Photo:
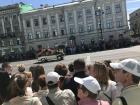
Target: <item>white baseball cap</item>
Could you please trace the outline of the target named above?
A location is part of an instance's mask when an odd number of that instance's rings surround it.
[[[132,59],[126,59],[124,60],[123,60],[118,63],[110,63],[110,66],[115,69],[122,69],[136,76],[140,77],[140,62],[136,61],[138,60]]]
[[[99,94],[98,93],[99,90],[100,92],[101,88],[98,82],[94,77],[90,76],[83,78],[74,77],[74,81],[84,86],[91,92],[95,94]]]
[[[49,72],[46,77],[46,81],[48,85],[52,85],[56,84],[59,80],[60,76],[58,73],[54,72]],[[49,82],[50,82],[50,83],[49,84]]]

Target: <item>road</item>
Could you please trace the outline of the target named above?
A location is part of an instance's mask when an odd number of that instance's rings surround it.
[[[86,60],[88,64],[89,63],[91,62],[94,63],[96,61],[101,61],[106,60],[108,59],[112,61],[116,61],[116,62],[122,59],[129,58],[134,58],[138,60],[140,60],[140,46],[134,46],[132,47],[119,49],[111,50],[104,51],[98,52],[87,53],[81,54],[71,55],[65,56],[64,60],[60,61],[55,61],[51,62],[41,63],[40,64],[44,66],[46,73],[50,71],[53,71],[56,64],[61,63],[65,63],[63,64],[67,65],[71,62],[72,62],[76,59],[81,58]],[[19,64],[24,64],[26,68],[27,72],[29,68],[29,67],[33,65],[37,65],[37,63],[38,65],[37,60],[27,60],[29,61],[24,61],[14,62],[10,63],[12,64],[14,69],[13,72],[13,73],[17,72],[17,68],[16,65]]]

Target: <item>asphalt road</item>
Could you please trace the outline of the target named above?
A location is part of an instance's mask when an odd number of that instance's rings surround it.
[[[132,47],[120,49],[110,50],[105,51],[97,52],[88,53],[80,54],[65,56],[64,59],[65,60],[60,61],[56,61],[41,63],[37,63],[37,59],[33,60],[24,61],[14,62],[10,63],[12,64],[14,69],[13,72],[13,73],[17,72],[17,66],[15,65],[20,64],[24,64],[26,68],[27,72],[29,68],[29,67],[33,65],[37,65],[40,64],[44,66],[46,73],[50,71],[53,71],[56,64],[61,63],[65,63],[63,64],[67,65],[71,62],[72,62],[76,59],[80,58],[85,59],[86,62],[89,63],[94,63],[96,61],[101,61],[106,60],[110,59],[109,60],[117,62],[118,61],[122,59],[129,58],[134,58],[138,60],[140,60],[140,46],[134,46]]]

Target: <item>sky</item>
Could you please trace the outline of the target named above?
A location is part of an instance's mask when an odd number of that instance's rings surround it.
[[[39,5],[41,4],[45,4],[54,5],[58,4],[65,3],[72,1],[73,0],[0,0],[0,6],[2,6],[16,3],[23,2],[28,4],[32,4],[32,6],[36,8],[41,6]],[[140,8],[140,0],[126,0],[127,2],[127,8],[128,14],[139,8]]]

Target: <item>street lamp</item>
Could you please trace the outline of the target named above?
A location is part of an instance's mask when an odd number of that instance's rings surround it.
[[[102,7],[97,7],[97,10],[95,12],[96,17],[99,17],[96,19],[100,19],[98,20],[99,24],[100,34],[101,34],[100,39],[103,40],[103,36],[102,25],[102,16],[104,13],[102,9],[100,8]]]

